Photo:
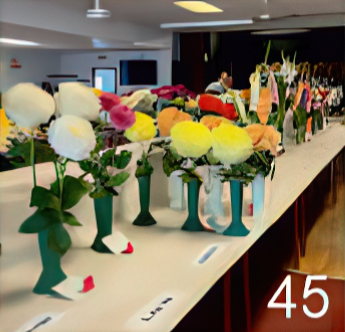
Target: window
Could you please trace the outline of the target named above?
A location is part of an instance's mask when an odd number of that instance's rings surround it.
[[[105,92],[107,92],[116,93],[117,91],[117,72],[116,68],[92,68],[92,83],[93,87],[97,88]]]

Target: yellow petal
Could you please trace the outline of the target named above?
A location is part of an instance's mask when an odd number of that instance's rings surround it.
[[[134,142],[149,140],[155,137],[156,133],[156,128],[154,124],[153,119],[149,116],[143,113],[139,112],[135,111],[136,121],[133,126],[125,131],[125,137],[131,141]]]
[[[212,130],[213,142],[213,152],[214,156],[220,160],[224,165],[236,164],[244,161],[250,157],[253,152],[252,140],[248,133],[243,129],[233,125],[221,124],[220,126]]]
[[[91,88],[92,92],[98,97],[100,97],[102,95],[103,91],[97,88]]]
[[[171,136],[173,144],[177,151],[179,155],[183,157],[187,157],[198,158],[207,153],[212,145],[212,136],[210,131],[202,124],[189,121],[185,121],[177,124],[172,128],[171,132]]]

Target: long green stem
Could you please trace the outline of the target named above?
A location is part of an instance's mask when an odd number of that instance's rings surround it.
[[[35,164],[35,152],[34,139],[32,136],[31,141],[30,157],[30,161],[32,168],[33,177],[34,187],[38,186],[37,185],[36,173]]]

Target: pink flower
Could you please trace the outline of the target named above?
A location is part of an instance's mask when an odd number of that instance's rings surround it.
[[[115,94],[106,92],[103,92],[99,98],[101,102],[102,109],[106,111],[110,111],[113,107],[118,105],[122,102],[121,101],[120,97]]]
[[[111,108],[109,112],[110,116],[110,118],[115,128],[119,130],[125,130],[129,128],[135,123],[136,119],[135,114],[131,109],[124,105],[120,104]]]

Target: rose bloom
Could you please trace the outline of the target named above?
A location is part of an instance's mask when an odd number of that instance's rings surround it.
[[[211,133],[213,137],[213,151],[214,157],[220,160],[224,165],[237,164],[242,162],[249,158],[253,153],[253,147],[252,140],[250,136],[245,130],[234,125],[222,124],[218,128],[213,129]]]
[[[115,94],[106,92],[102,92],[102,93],[99,97],[101,103],[102,109],[106,111],[110,111],[113,107],[119,105],[121,102],[121,98]]]
[[[144,113],[138,112],[136,110],[135,114],[136,120],[133,126],[131,127],[125,131],[125,137],[131,141],[134,142],[149,140],[155,137],[157,131],[152,118]]]
[[[59,86],[58,103],[59,107],[58,112],[61,115],[73,115],[86,120],[93,121],[98,119],[101,108],[100,102],[99,98],[95,95],[93,91],[85,85],[81,83],[75,82],[67,82],[65,83],[60,83]]]
[[[119,130],[125,130],[129,128],[136,122],[136,118],[135,114],[131,109],[124,105],[119,104],[115,106],[111,109],[109,113],[111,121],[115,128]]]
[[[47,123],[55,110],[55,104],[54,99],[52,96],[35,85],[31,83],[19,83],[5,93],[2,98],[2,103],[7,115],[11,119],[20,127],[30,128],[30,129],[38,127],[40,124]]]
[[[96,139],[94,131],[89,121],[83,119],[73,115],[65,115],[53,122],[48,131],[48,140],[51,146],[55,151],[59,155],[76,161],[80,161],[90,157],[90,153],[95,147],[96,143]]]
[[[212,145],[212,137],[211,133],[207,127],[202,124],[190,121],[183,121],[185,122],[180,122],[173,127],[171,131],[172,145],[177,150],[178,154],[184,157],[198,158],[207,153],[210,149]]]

